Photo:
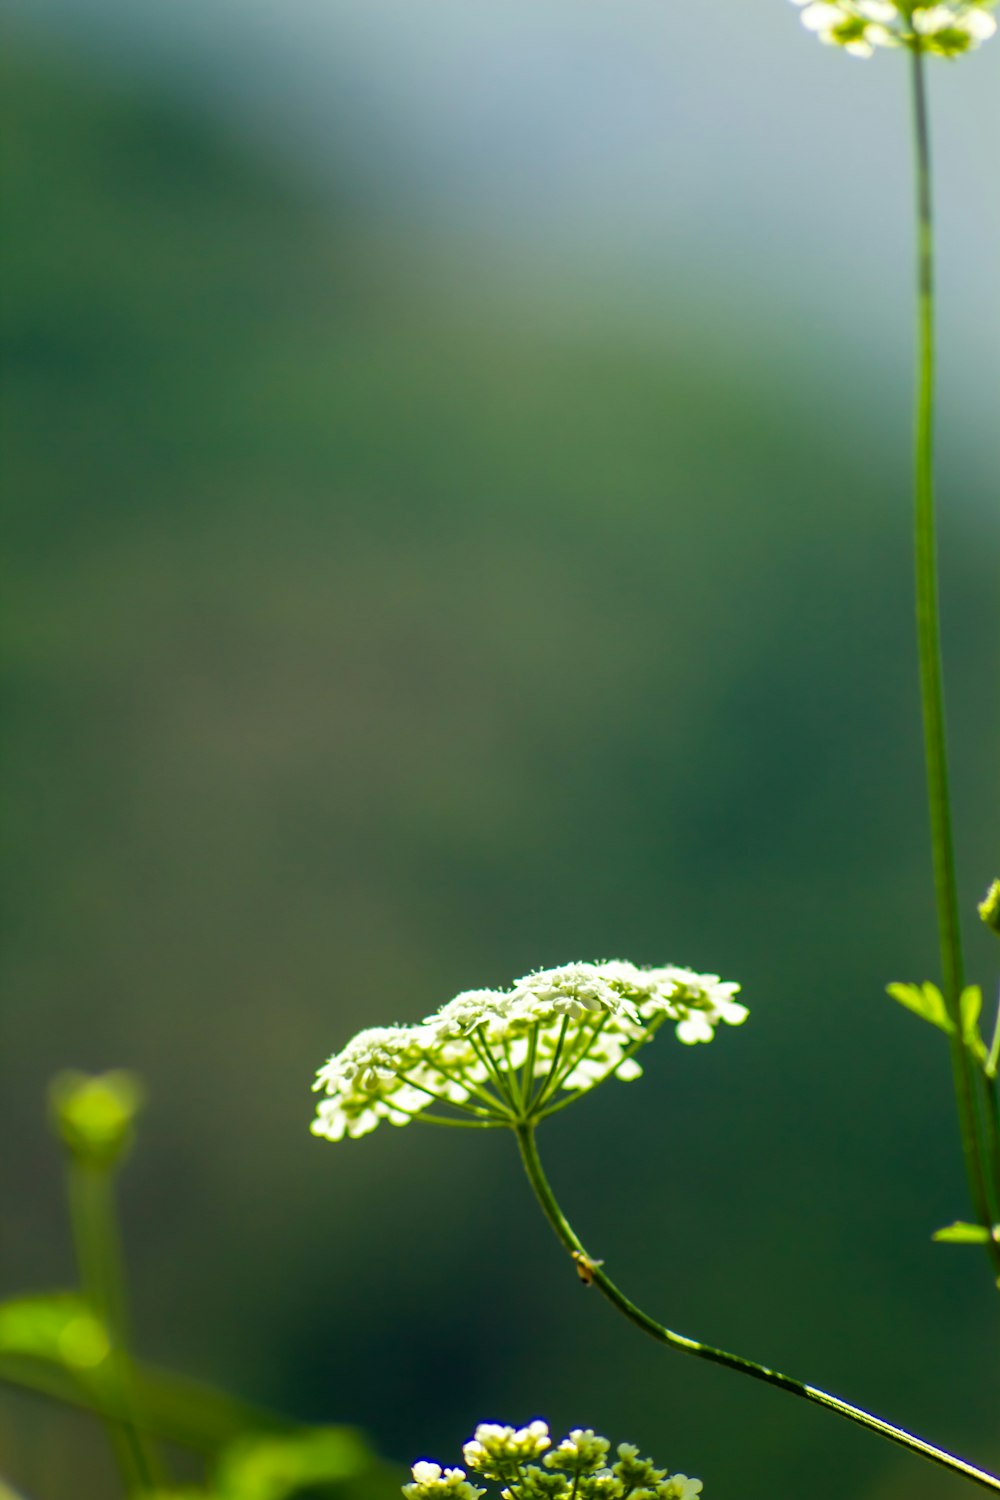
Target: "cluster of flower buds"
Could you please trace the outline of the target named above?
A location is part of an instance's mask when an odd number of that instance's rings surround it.
[[[949,0],[945,3],[915,3],[911,0],[794,0],[802,9],[802,21],[807,28],[815,32],[824,43],[840,46],[853,55],[869,58],[876,47],[902,47],[952,57],[962,54],[992,36],[996,30],[996,22],[991,12],[997,0]]]
[[[467,1480],[467,1469],[483,1480],[499,1483],[501,1500],[699,1500],[703,1482],[682,1474],[670,1475],[639,1454],[635,1445],[619,1444],[615,1462],[608,1464],[610,1442],[590,1429],[575,1429],[553,1447],[547,1423],[538,1419],[521,1429],[490,1423],[481,1423],[463,1449],[466,1468],[443,1469],[439,1464],[421,1460],[412,1466],[413,1482],[402,1487],[405,1500],[477,1500],[488,1491]]]
[[[400,1126],[414,1119],[481,1127],[506,1126],[543,1118],[612,1075],[625,1082],[642,1075],[634,1056],[665,1022],[672,1022],[682,1043],[710,1042],[719,1023],[740,1024],[747,1009],[733,998],[740,985],[677,967],[643,968],[616,960],[601,964],[580,963],[531,973],[506,990],[464,991],[418,1025],[374,1028],[360,1032],[319,1071],[314,1087],[325,1092],[312,1125],[312,1133],[333,1141],[367,1134],[383,1120]]]

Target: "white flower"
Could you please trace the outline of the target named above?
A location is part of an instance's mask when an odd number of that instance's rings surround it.
[[[914,10],[912,21],[913,28],[928,49],[949,56],[957,55],[978,45],[995,34],[997,27],[995,19],[980,5],[959,6],[944,4],[937,4],[929,7],[922,6]]]
[[[494,1423],[482,1423],[477,1426],[474,1436],[463,1445],[463,1455],[469,1468],[492,1478],[505,1478],[512,1469],[539,1456],[549,1447],[551,1442],[548,1425],[537,1418],[525,1427],[519,1429]]]
[[[703,1487],[702,1481],[679,1473],[670,1477],[660,1491],[661,1500],[696,1500],[701,1494]]]
[[[445,1468],[434,1462],[423,1460],[415,1463],[412,1467],[413,1483],[402,1486],[402,1492],[406,1500],[478,1500],[487,1491],[466,1481],[465,1471],[460,1468]]]
[[[432,1016],[426,1017],[426,1024],[432,1025],[440,1035],[466,1036],[481,1026],[485,1027],[488,1034],[502,1032],[510,1013],[512,996],[506,992],[487,989],[462,992],[444,1005]]]
[[[748,1013],[733,997],[740,986],[674,966],[646,969],[618,960],[600,964],[578,963],[529,973],[507,990],[464,990],[419,1025],[379,1027],[363,1030],[319,1070],[314,1088],[326,1091],[311,1127],[315,1135],[334,1141],[367,1135],[384,1120],[399,1127],[416,1118],[440,1124],[514,1126],[521,1120],[537,1120],[612,1076],[627,1083],[642,1075],[634,1056],[667,1020],[676,1024],[678,1038],[685,1043],[710,1041],[718,1024],[738,1025]]]
[[[596,1434],[594,1430],[577,1428],[572,1430],[542,1461],[547,1468],[564,1470],[573,1474],[593,1474],[603,1466],[610,1444],[608,1440]]]
[[[524,1019],[546,1022],[564,1014],[578,1020],[588,1016],[599,1016],[603,1012],[637,1022],[638,1016],[633,1005],[611,984],[601,965],[580,963],[535,972],[515,982],[512,1013]]]
[[[876,47],[904,46],[912,49],[956,57],[996,33],[996,22],[988,12],[996,0],[949,0],[945,3],[913,4],[895,0],[793,0],[800,7],[802,23],[825,43],[839,46],[852,55],[870,57]]]

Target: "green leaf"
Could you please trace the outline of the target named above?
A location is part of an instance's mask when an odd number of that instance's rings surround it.
[[[984,1225],[958,1221],[935,1232],[932,1237],[934,1241],[961,1244],[984,1244],[997,1237],[997,1229],[992,1232]]]
[[[954,1024],[948,1015],[943,996],[937,986],[928,981],[921,985],[906,983],[893,983],[887,986],[887,993],[907,1008],[947,1033],[953,1033],[955,1029]]]
[[[237,1440],[222,1453],[215,1478],[215,1486],[223,1500],[284,1500],[306,1486],[355,1478],[371,1467],[371,1456],[359,1435],[349,1428],[332,1427],[311,1429],[297,1435],[286,1437],[251,1435]]]
[[[26,1356],[51,1361],[77,1374],[91,1372],[104,1363],[110,1352],[110,1343],[105,1329],[83,1298],[71,1293],[59,1293],[43,1296],[30,1296],[0,1304],[0,1353]]]
[[[965,988],[960,997],[960,1010],[963,1040],[981,1064],[986,1060],[987,1050],[980,1033],[978,1023],[982,1007],[982,993],[980,987],[973,985]]]

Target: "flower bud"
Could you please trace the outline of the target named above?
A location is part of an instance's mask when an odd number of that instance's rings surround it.
[[[81,1162],[100,1167],[110,1166],[129,1150],[133,1138],[133,1121],[143,1102],[143,1092],[139,1080],[132,1074],[122,1071],[114,1071],[101,1075],[86,1075],[72,1070],[57,1075],[50,1086],[50,1103],[55,1130],[73,1157]]]

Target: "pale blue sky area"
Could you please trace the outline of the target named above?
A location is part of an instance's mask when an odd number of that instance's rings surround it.
[[[908,361],[911,208],[906,58],[887,53],[865,63],[823,46],[803,30],[789,0],[490,0],[5,0],[5,9],[73,51],[147,77],[227,115],[239,129],[322,177],[352,160],[370,196],[392,217],[457,236],[527,275],[559,269],[570,285],[591,283],[612,300],[638,294],[646,316],[655,318],[657,278],[669,278],[713,302],[723,320],[738,313],[803,321],[835,338],[847,319],[869,332],[871,361],[894,373]],[[932,64],[940,223],[943,373],[990,441],[1000,396],[1000,207],[995,143],[1000,139],[1000,40],[970,58]]]

